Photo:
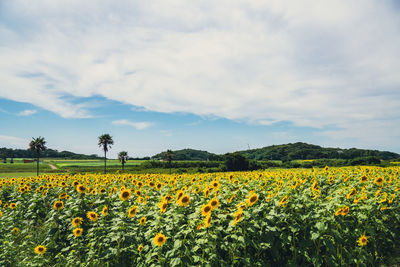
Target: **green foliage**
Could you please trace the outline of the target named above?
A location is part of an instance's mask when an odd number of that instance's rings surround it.
[[[180,150],[172,151],[174,160],[177,161],[183,160],[188,161],[186,160],[193,161],[204,161],[209,160],[213,161],[217,160],[221,160],[221,156],[205,151],[190,149],[182,149],[184,150]],[[158,154],[157,154],[152,157],[152,159],[165,159],[166,157],[166,152],[162,152]]]
[[[237,152],[233,153],[229,153],[225,154],[225,165],[228,171],[244,171],[249,169],[249,163],[248,159],[241,154]]]
[[[366,150],[353,148],[349,149],[333,148],[324,148],[320,146],[299,142],[291,144],[275,145],[252,150],[238,151],[249,159],[260,160],[280,160],[285,161],[315,159],[353,159],[361,157],[376,157],[383,160],[395,159],[400,157],[400,155],[392,152],[373,150]]]

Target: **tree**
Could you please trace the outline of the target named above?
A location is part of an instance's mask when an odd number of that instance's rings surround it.
[[[225,164],[228,171],[241,171],[248,170],[249,168],[249,163],[248,159],[241,154],[237,152],[233,153],[229,153],[225,154]]]
[[[112,138],[109,134],[104,134],[98,137],[99,140],[98,144],[100,148],[101,146],[104,152],[104,173],[106,173],[106,154],[111,147],[114,143],[113,139]]]
[[[171,173],[171,167],[173,166],[171,166],[173,155],[173,151],[172,151],[168,149],[165,154],[165,157],[169,164],[170,170],[170,175]]]
[[[118,158],[122,165],[122,170],[124,170],[124,165],[128,159],[128,153],[125,151],[121,151],[120,153],[119,151]]]
[[[43,137],[40,137],[36,138],[32,138],[32,140],[29,144],[30,150],[36,152],[37,170],[37,175],[39,175],[39,161],[40,153],[46,149],[46,145],[45,147],[46,142]]]

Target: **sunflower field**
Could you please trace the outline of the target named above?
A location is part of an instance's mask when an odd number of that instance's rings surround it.
[[[400,245],[400,213],[399,198],[400,184],[399,167],[382,168],[375,167],[327,168],[321,169],[273,169],[264,171],[183,175],[139,174],[114,174],[44,175],[37,177],[0,179],[0,266],[233,266],[253,266],[324,265],[332,266],[351,265],[372,265],[387,264]]]

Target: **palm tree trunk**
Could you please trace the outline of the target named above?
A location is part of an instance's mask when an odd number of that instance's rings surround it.
[[[39,153],[37,150],[37,176],[39,176]]]
[[[104,151],[105,156],[104,157],[104,174],[106,174],[106,151]]]

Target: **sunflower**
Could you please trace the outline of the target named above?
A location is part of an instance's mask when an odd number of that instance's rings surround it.
[[[127,189],[123,189],[120,193],[120,198],[122,201],[126,201],[130,198],[132,193],[131,194],[131,190]]]
[[[15,227],[12,229],[12,233],[14,234],[18,234],[19,232],[19,228]]]
[[[204,223],[206,228],[208,228],[211,224],[211,213],[205,218]]]
[[[167,238],[161,233],[159,233],[154,237],[153,242],[156,246],[160,246],[164,245],[164,242],[165,244]]]
[[[74,218],[71,222],[73,226],[73,227],[77,227],[81,225],[83,221],[83,218],[79,217],[75,217],[77,218]]]
[[[178,204],[181,206],[187,206],[190,202],[190,197],[187,195],[183,195],[179,200]]]
[[[204,205],[201,209],[201,212],[202,216],[206,216],[205,217],[211,214],[212,208],[213,207],[209,204]]]
[[[10,203],[9,208],[11,209],[15,209],[17,205],[15,204],[17,203]]]
[[[196,229],[199,230],[201,230],[204,226],[204,222],[200,223],[199,225],[197,225]]]
[[[180,198],[183,197],[184,193],[184,191],[183,190],[179,190],[176,195],[176,203],[179,203]]]
[[[55,201],[53,205],[53,207],[55,210],[59,210],[63,209],[64,205],[63,201]]]
[[[335,216],[338,216],[342,214],[342,212],[343,208],[339,208],[337,211],[336,209]]]
[[[78,193],[84,194],[86,191],[86,187],[84,185],[80,184],[79,183],[76,187],[77,192],[80,192]]]
[[[158,190],[160,190],[162,188],[162,184],[161,183],[157,183],[156,188]]]
[[[218,181],[213,181],[211,184],[212,188],[216,189],[220,187],[220,185]]]
[[[44,254],[46,251],[47,250],[45,246],[44,245],[40,245],[36,247],[35,246],[34,252],[39,255]]]
[[[63,192],[65,193],[61,193],[59,196],[59,199],[65,199],[67,195],[67,193]]]
[[[234,218],[233,225],[234,225],[242,219],[243,215],[243,211],[240,209],[234,213]]]
[[[356,194],[356,190],[357,189],[353,188],[351,190],[347,195],[347,199],[349,199],[355,195]]]
[[[382,186],[384,182],[384,178],[383,177],[379,177],[375,179],[374,182],[377,186]]]
[[[4,216],[3,215],[3,213],[0,209],[0,217]]]
[[[137,212],[138,208],[137,206],[132,206],[128,211],[128,217],[131,218],[135,216]]]
[[[254,204],[258,201],[258,195],[255,193],[254,193],[248,198],[247,202],[248,204],[248,206],[252,206]]]
[[[167,201],[162,201],[159,205],[160,209],[160,213],[165,213],[166,210],[168,205]]]
[[[137,197],[141,197],[142,194],[140,190],[135,190],[135,194]]]
[[[364,182],[368,181],[368,177],[364,175],[360,177],[360,183],[364,183]]]
[[[141,217],[139,221],[140,225],[144,225],[146,221],[146,217],[144,215],[142,218]]]
[[[367,235],[366,237],[364,233],[358,240],[358,242],[360,246],[364,246],[367,245],[368,241]]]
[[[91,220],[93,222],[97,221],[98,217],[98,214],[96,212],[90,211],[88,212],[87,213],[87,218]]]
[[[108,214],[108,207],[105,205],[102,210],[102,214],[103,216],[107,216]]]
[[[346,206],[342,208],[341,215],[344,216],[348,214],[349,212],[349,208],[350,207]]]
[[[217,207],[218,209],[219,204],[219,200],[216,198],[214,198],[210,200],[208,204],[212,207],[212,210],[216,209]]]
[[[278,206],[281,206],[286,207],[287,205],[287,201],[289,198],[290,197],[286,196],[284,197],[279,201]]]
[[[73,231],[74,236],[77,237],[81,236],[83,232],[83,229],[81,228],[75,228]]]
[[[137,249],[139,252],[140,253],[143,249],[143,245],[141,244],[140,244]]]

